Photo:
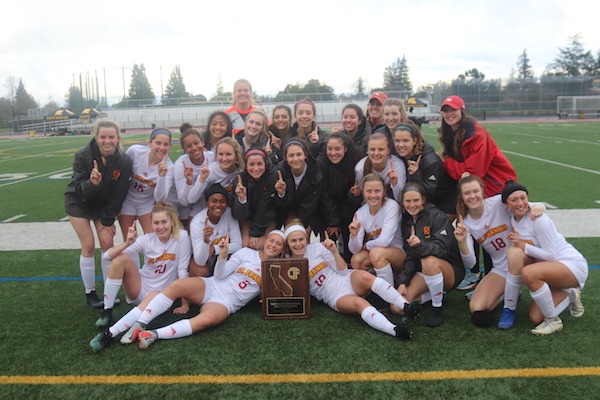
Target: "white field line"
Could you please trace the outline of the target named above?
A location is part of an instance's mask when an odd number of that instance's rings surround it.
[[[18,214],[20,215],[16,215],[3,221],[0,222],[5,223],[6,223],[14,221],[22,217],[26,216],[26,214]]]
[[[68,167],[70,168],[67,168],[51,172],[31,177],[11,182],[0,184],[0,187],[7,186],[13,184],[20,183],[50,175],[56,174],[69,171],[70,170],[72,170],[72,167]]]
[[[584,168],[575,166],[554,161],[550,160],[548,160],[537,157],[524,154],[510,151],[506,150],[501,150],[505,153],[506,153],[523,157],[532,159],[538,161],[544,162],[557,165],[582,171],[600,175],[600,171],[597,171]]]
[[[0,162],[11,161],[20,160],[28,158],[36,157],[53,155],[57,153],[64,153],[79,150],[77,149],[64,149],[60,150],[51,152],[43,153],[33,155],[15,156],[11,156],[11,158],[8,158],[0,160]],[[2,151],[8,151],[9,149],[5,150]]]
[[[571,139],[567,138],[551,137],[540,135],[531,134],[515,132],[506,132],[506,134],[517,135],[522,136],[533,137],[551,140],[560,140],[565,142],[578,143],[597,145],[600,145],[600,142],[590,142],[588,141]]]

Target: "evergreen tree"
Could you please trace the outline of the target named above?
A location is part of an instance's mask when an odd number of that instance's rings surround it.
[[[334,100],[335,96],[333,88],[323,83],[323,84],[317,79],[310,79],[306,84],[302,85],[299,83],[286,85],[285,89],[279,92],[275,98],[276,101],[297,101],[304,97],[299,95],[304,94],[314,96],[313,100],[322,101]]]
[[[359,76],[357,81],[356,84],[356,91],[359,98],[361,98],[365,96],[366,94],[365,95],[366,88],[364,78],[363,80],[362,76]]]
[[[22,79],[20,79],[15,93],[15,115],[28,115],[28,110],[34,108],[38,108],[38,104],[33,97],[25,89]]]
[[[384,76],[384,87],[398,86],[407,91],[412,91],[412,84],[410,80],[409,74],[409,70],[405,56],[401,59],[399,58],[389,66],[385,69]]]
[[[180,65],[176,65],[170,75],[170,77],[166,88],[166,92],[163,97],[163,104],[166,99],[186,98],[190,96],[186,89],[180,69]]]
[[[553,63],[548,64],[547,69],[548,75],[565,76],[578,76],[590,74],[594,71],[596,61],[590,51],[585,51],[583,44],[581,42],[581,34],[577,34],[570,38],[570,44],[563,48],[559,48],[559,53],[556,57]]]
[[[221,73],[219,73],[218,78],[216,89],[216,95],[218,96],[222,96],[225,94],[223,85],[222,80]]]
[[[153,104],[155,97],[154,93],[146,75],[144,64],[139,65],[135,64],[134,65],[132,73],[130,86],[128,100],[140,100],[136,105],[147,104]]]
[[[519,56],[517,64],[517,78],[522,79],[533,78],[534,75],[530,62],[525,49],[522,54]]]

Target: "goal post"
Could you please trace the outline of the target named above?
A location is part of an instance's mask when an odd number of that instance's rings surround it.
[[[559,119],[568,118],[577,118],[581,119],[590,118],[600,118],[600,96],[557,96],[557,112]]]

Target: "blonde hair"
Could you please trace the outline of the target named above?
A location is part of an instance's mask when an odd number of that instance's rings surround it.
[[[234,83],[233,90],[233,94],[232,92],[233,99],[232,104],[233,102],[233,106],[236,106],[236,98],[235,93],[237,85],[240,84],[244,83],[248,84],[250,91],[250,98],[249,102],[251,107],[254,103],[253,92],[251,83],[246,79],[239,79]]]
[[[261,109],[255,109],[247,115],[246,119],[246,123],[248,121],[251,115],[256,114],[258,115],[262,118],[263,122],[262,132],[261,132],[259,140],[262,139],[266,141],[267,141],[270,136],[269,129],[268,131],[269,120],[267,114]]]
[[[237,140],[232,137],[224,137],[219,140],[215,146],[215,159],[218,151],[218,147],[222,144],[229,144],[234,150],[236,157],[236,165],[243,170],[244,166],[243,150]]]
[[[182,224],[177,213],[173,207],[166,203],[159,202],[155,203],[151,212],[151,216],[157,213],[164,212],[168,215],[167,216],[173,223],[171,234],[176,241],[179,240],[180,234],[180,230],[184,229]]]
[[[400,114],[401,115],[400,122],[410,122],[410,121],[407,115],[406,110],[402,101],[402,100],[395,98],[389,98],[385,100],[385,101],[382,108],[382,112],[384,110],[386,106],[396,106],[399,108]]]
[[[103,128],[110,128],[115,130],[118,140],[118,144],[117,148],[121,151],[121,140],[120,129],[119,125],[115,122],[106,120],[102,121],[97,122],[93,129],[94,135],[94,137],[97,141],[100,129]]]

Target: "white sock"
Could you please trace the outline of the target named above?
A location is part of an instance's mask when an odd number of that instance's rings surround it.
[[[106,281],[112,260],[101,258],[101,264],[104,283],[106,283]]]
[[[392,286],[382,279],[378,277],[376,277],[372,285],[371,290],[382,298],[386,302],[397,306],[403,310],[405,305],[408,301]]]
[[[87,294],[95,290],[95,262],[94,257],[87,258],[87,257],[80,256],[79,265],[80,263],[80,270],[86,293]]]
[[[141,317],[137,321],[145,325],[146,325],[155,318],[163,313],[170,308],[174,301],[172,300],[162,293],[160,293],[154,297],[146,307],[143,312]]]
[[[427,291],[420,295],[421,299],[421,304],[423,304],[427,302],[432,300],[431,292]]]
[[[377,268],[376,267],[375,272],[377,276],[378,277],[382,279],[392,286],[394,285],[393,278],[393,272],[392,268],[390,264],[387,264],[387,265],[381,268]]]
[[[547,283],[545,283],[541,288],[534,292],[530,292],[532,298],[536,303],[545,317],[547,319],[551,319],[557,316],[551,291]]]
[[[443,303],[443,275],[440,271],[438,274],[431,276],[424,275],[424,279],[426,284],[429,289],[432,301],[432,307],[441,307]]]
[[[172,324],[165,327],[160,328],[156,330],[159,339],[174,339],[189,336],[193,334],[193,331],[189,319],[185,319],[176,322]]]
[[[559,303],[555,308],[555,312],[557,316],[568,307],[571,301],[570,300],[569,296],[567,296],[564,300]],[[565,292],[570,293],[570,291],[569,289],[565,290],[563,289]]]
[[[108,329],[111,334],[113,338],[120,333],[128,330],[138,319],[141,316],[142,312],[138,307],[135,307],[131,310],[120,319],[111,327]]]
[[[385,316],[378,311],[372,306],[365,308],[361,314],[361,318],[370,326],[373,328],[393,336],[397,335],[396,334],[394,329],[395,325],[390,322]]]
[[[505,287],[504,308],[507,308],[511,310],[515,310],[517,306],[518,301],[521,288],[523,284],[523,280],[521,275],[513,275],[508,272],[506,280]]]
[[[114,305],[115,299],[122,284],[123,280],[121,279],[113,279],[107,278],[104,287],[104,309],[111,309]]]

